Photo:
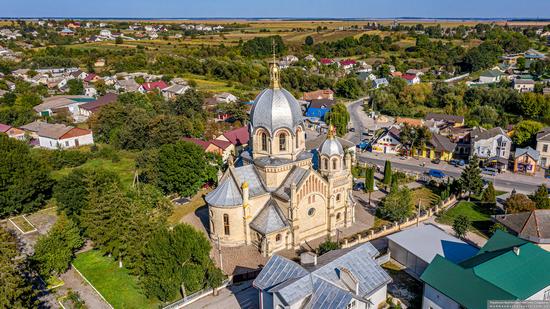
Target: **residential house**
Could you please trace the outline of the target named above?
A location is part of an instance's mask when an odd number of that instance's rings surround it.
[[[391,76],[395,78],[396,77],[397,77],[401,78],[403,75],[403,73],[399,71],[394,71],[396,72],[391,72],[390,75]]]
[[[79,114],[79,106],[95,99],[82,95],[60,95],[49,97],[44,99],[42,103],[33,107],[33,110],[40,116],[50,116],[61,111],[65,110],[69,113],[74,116]]]
[[[412,75],[420,77],[421,75],[425,75],[424,74],[423,70],[417,69],[410,69],[405,72],[408,75]]]
[[[422,119],[411,118],[403,117],[396,117],[395,120],[395,124],[401,127],[402,127],[405,125],[407,125],[415,127],[419,127],[424,125],[424,123]]]
[[[328,58],[322,58],[320,61],[321,64],[326,65],[331,65],[336,63],[339,67],[339,63],[332,59]]]
[[[76,70],[76,71],[71,72],[69,76],[74,79],[84,80],[88,74],[87,73],[80,70]]]
[[[389,84],[388,80],[385,78],[378,78],[374,80],[373,80],[372,84],[375,89],[377,89],[383,87],[390,85]]]
[[[534,80],[530,79],[514,79],[512,83],[513,83],[513,88],[517,91],[521,93],[528,92],[533,92],[535,88],[535,84]]]
[[[73,36],[75,33],[76,32],[68,28],[65,28],[58,33],[62,36]]]
[[[538,164],[540,157],[539,152],[534,149],[530,147],[525,148],[516,148],[514,155],[514,164],[513,171],[516,173],[522,173],[526,174],[531,175],[535,174],[538,169]]]
[[[531,242],[548,251],[550,251],[550,209],[536,209],[532,211],[494,216],[495,221],[504,225],[507,229],[520,238]]]
[[[419,278],[428,266],[437,255],[444,257],[454,263],[458,263],[474,256],[479,251],[474,246],[466,243],[460,239],[448,234],[437,226],[430,224],[423,225],[409,229],[387,236],[388,244],[388,249],[391,254],[391,258],[405,267],[407,272],[416,278]]]
[[[355,66],[357,62],[355,60],[351,59],[344,59],[346,60],[341,60],[339,63],[341,68],[348,72],[352,70]]]
[[[309,61],[317,62],[315,61],[317,61],[315,57],[316,56],[314,56],[310,54],[304,58],[304,60]]]
[[[435,122],[438,126],[442,126],[446,124],[447,124],[454,127],[460,127],[464,126],[464,117],[460,116],[444,114],[433,113],[429,113],[425,116],[424,120],[427,121],[431,121]]]
[[[238,98],[234,95],[230,93],[226,92],[222,93],[216,94],[215,93],[214,98],[216,98],[217,103],[228,103],[237,102],[238,100]]]
[[[160,81],[152,82],[148,82],[144,83],[140,86],[138,90],[142,93],[144,93],[157,90],[160,91],[161,91],[169,86],[162,80]]]
[[[105,60],[106,59],[101,58],[99,59],[97,59],[94,64],[94,67],[98,67],[99,68],[104,67],[106,63]]]
[[[94,73],[90,73],[82,80],[86,83],[95,83],[102,79],[102,78]]]
[[[113,93],[106,93],[105,95],[98,98],[96,100],[85,103],[79,106],[79,117],[76,117],[81,121],[76,122],[81,122],[85,121],[93,114],[98,112],[103,106],[108,105],[114,103],[118,99],[118,95]]]
[[[175,84],[162,89],[162,93],[165,98],[168,99],[174,99],[179,95],[184,94],[187,90],[191,88],[192,87],[185,85]]]
[[[84,95],[88,97],[96,97],[98,93],[96,88],[92,86],[88,85],[89,86],[84,86]]]
[[[14,138],[20,140],[24,140],[25,138],[25,132],[22,130],[18,128],[13,127],[9,125],[3,124],[0,123],[0,134],[4,134],[11,138]]]
[[[101,29],[99,35],[106,38],[111,38],[112,36],[112,34],[110,30],[106,29],[102,29],[102,31]]]
[[[481,73],[479,78],[479,82],[482,83],[494,83],[499,82],[504,74],[498,70],[488,70]]]
[[[60,124],[52,124],[41,121],[36,121],[20,127],[38,142],[37,146],[49,149],[60,149],[77,147],[79,146],[93,144],[93,134],[91,130],[88,130]]]
[[[208,141],[204,141],[196,138],[192,138],[184,137],[183,140],[193,143],[199,146],[206,152],[214,153],[220,155],[224,163],[227,162],[231,155],[235,153],[235,146],[231,143],[227,141],[215,139]]]
[[[135,92],[139,90],[140,86],[134,79],[124,79],[122,80],[117,80],[114,86],[117,91],[122,92]]]
[[[540,157],[540,167],[544,168],[545,169],[549,167],[550,163],[550,127],[547,127],[538,132],[536,136],[537,144],[536,149],[539,153]]]
[[[253,283],[259,294],[259,309],[300,308],[378,308],[385,305],[387,294],[387,286],[392,280],[377,261],[378,251],[373,245],[368,242],[352,249],[342,249],[332,251],[318,257],[314,253],[306,252],[301,255],[301,265],[278,255],[272,256]],[[272,224],[269,217],[265,219],[267,224]]]
[[[404,79],[405,79],[408,85],[412,85],[420,83],[420,79],[417,75],[409,74],[405,74],[400,77]]]
[[[318,90],[310,92],[305,92],[302,97],[302,100],[309,101],[316,99],[321,100],[319,99],[324,99],[333,100],[334,98],[334,92],[330,89],[325,89],[323,90]]]
[[[511,139],[502,128],[497,127],[487,130],[476,126],[470,133],[471,151],[470,156],[476,156],[485,161],[488,165],[492,165],[502,170],[506,170],[508,163],[512,141]]]
[[[550,87],[547,87],[543,88],[543,94],[546,95],[550,95]]]
[[[306,111],[305,117],[314,117],[318,118],[322,120],[322,118],[323,120],[325,115],[336,102],[335,100],[327,99],[312,99]]]
[[[393,154],[397,154],[401,151],[402,145],[400,139],[400,131],[398,127],[392,127],[388,128],[385,128],[383,133],[376,138],[372,144],[372,152],[384,153]]]
[[[421,149],[417,149],[417,155],[421,157],[428,158],[432,160],[437,159],[444,161],[450,161],[453,157],[456,148],[456,144],[449,140],[449,138],[441,135],[437,133],[432,133],[432,136],[429,142]]]
[[[437,254],[420,278],[424,283],[422,309],[485,309],[491,306],[489,301],[542,300],[550,300],[550,253],[529,242],[502,231],[498,229],[475,256],[458,263]]]
[[[357,78],[362,81],[373,81],[378,78],[371,72],[361,71],[357,71],[356,74]]]
[[[227,141],[234,145],[235,149],[235,156],[237,156],[247,147],[249,142],[249,137],[250,139],[248,128],[245,126],[239,128],[224,132],[224,133],[215,139],[218,140]]]

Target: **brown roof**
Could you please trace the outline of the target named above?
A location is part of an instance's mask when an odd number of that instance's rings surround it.
[[[396,121],[395,119],[396,124],[407,124],[411,126],[422,126],[422,123],[423,125],[422,119],[409,118],[403,117],[396,117]]]
[[[511,230],[518,234],[518,237],[538,243],[550,243],[550,209],[538,209],[530,212],[524,212],[520,213],[494,216],[496,220]]]
[[[90,130],[78,128],[74,127],[76,128],[71,128],[69,131],[62,135],[59,139],[64,139],[87,135],[92,133],[92,131]]]
[[[303,100],[308,101],[315,99],[329,99],[333,96],[334,92],[333,91],[329,89],[324,89],[326,90],[320,90],[309,92],[305,92],[303,95]]]
[[[107,105],[114,102],[118,99],[118,95],[113,93],[106,93],[104,96],[100,97],[96,100],[94,101],[88,102],[79,106],[79,108],[93,112],[95,112],[101,108],[102,106]]]
[[[445,114],[432,113],[428,113],[425,118],[425,120],[448,121],[446,122],[457,123],[463,123],[464,121],[464,117],[462,116],[451,115]]]
[[[333,106],[336,102],[335,100],[331,99],[312,99],[310,104],[309,107],[310,108],[320,108],[324,107],[329,108]]]
[[[449,138],[443,136],[439,134],[433,133],[430,142],[434,147],[436,151],[439,151],[454,152],[455,148],[456,148],[456,144],[450,141]]]

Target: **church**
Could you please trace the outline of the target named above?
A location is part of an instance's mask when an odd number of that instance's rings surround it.
[[[214,240],[218,240],[222,246],[231,246],[254,245],[265,256],[270,256],[277,251],[287,249],[299,249],[304,242],[317,238],[336,235],[337,229],[348,227],[355,222],[354,201],[352,195],[353,180],[351,170],[355,158],[353,153],[344,149],[334,130],[330,129],[326,138],[315,152],[306,150],[306,136],[301,108],[299,104],[292,94],[280,87],[279,76],[279,66],[271,63],[270,70],[271,85],[256,97],[251,113],[249,128],[250,138],[249,149],[241,154],[242,166],[238,167],[231,165],[219,180],[217,188],[205,196],[209,212],[210,237]]]

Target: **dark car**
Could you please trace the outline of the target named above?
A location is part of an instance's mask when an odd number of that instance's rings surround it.
[[[450,161],[449,160],[449,164],[450,164],[456,167],[460,166],[464,166],[465,164],[464,160],[460,160],[454,159]]]
[[[438,164],[442,161],[438,158],[435,159],[431,161],[431,162],[435,164]]]
[[[353,187],[353,190],[358,191],[363,191],[365,188],[365,186],[363,182],[357,182],[359,183],[355,183]]]
[[[355,132],[355,128],[353,127],[349,129],[349,132]]]

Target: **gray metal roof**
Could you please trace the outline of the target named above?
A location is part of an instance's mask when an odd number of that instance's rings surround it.
[[[517,148],[514,155],[514,158],[517,158],[525,154],[526,154],[532,158],[533,160],[538,161],[540,156],[538,151],[528,146],[529,147],[523,148]]]
[[[250,222],[250,227],[264,235],[265,235],[286,229],[289,225],[286,219],[277,204],[273,199],[269,199],[266,204],[255,218]]]
[[[209,205],[218,206],[238,206],[242,205],[243,201],[242,196],[240,190],[231,176],[226,174],[226,175],[219,184],[217,188],[205,196],[205,200]]]
[[[316,304],[310,308],[342,308],[336,306],[347,299],[346,292],[352,297],[354,293],[340,279],[339,270],[345,268],[352,272],[359,284],[359,297],[366,297],[391,281],[389,276],[377,263],[373,257],[379,253],[369,242],[351,249],[332,251],[323,256],[318,258],[318,265],[309,271],[295,263],[293,264],[301,269],[300,275],[279,274],[279,269],[269,264],[281,263],[283,259],[285,264],[294,263],[278,256],[273,256],[255,281],[254,286],[260,289],[277,293],[280,299],[288,305],[292,305],[311,295],[310,304]],[[287,277],[287,279],[268,281],[272,284],[264,284],[265,278],[271,278],[276,276]],[[335,288],[328,286],[318,280],[326,281]],[[337,293],[333,290],[338,289],[342,291]],[[285,282],[292,278],[290,283]],[[274,285],[278,286],[270,290]]]
[[[322,144],[319,149],[320,155],[328,155],[326,156],[340,155],[340,156],[344,155],[344,151],[342,145],[337,139],[333,137],[332,138],[328,137]]]
[[[291,186],[294,182],[297,185],[309,174],[310,170],[295,166],[289,173],[278,189],[274,193],[278,196],[286,200],[290,200],[290,194]]]
[[[388,239],[398,245],[427,263],[431,262],[435,256],[439,254],[456,263],[460,262],[474,255],[479,251],[476,248],[430,224],[426,224],[387,236]]]
[[[261,179],[254,166],[255,165],[246,165],[244,166],[238,167],[231,170],[237,183],[241,185],[244,181],[248,182],[249,188],[249,193],[250,197],[252,197],[263,194],[267,192],[262,180]]]
[[[273,255],[269,260],[253,283],[256,288],[263,290],[267,290],[272,288],[279,284],[291,279],[300,278],[309,274],[302,266],[281,256]]]
[[[275,89],[269,88],[264,90],[256,97],[254,105],[251,112],[251,126],[254,128],[262,127],[269,131],[271,135],[278,129],[284,127],[293,130],[303,122],[302,112],[299,104],[295,98],[285,89]]]

